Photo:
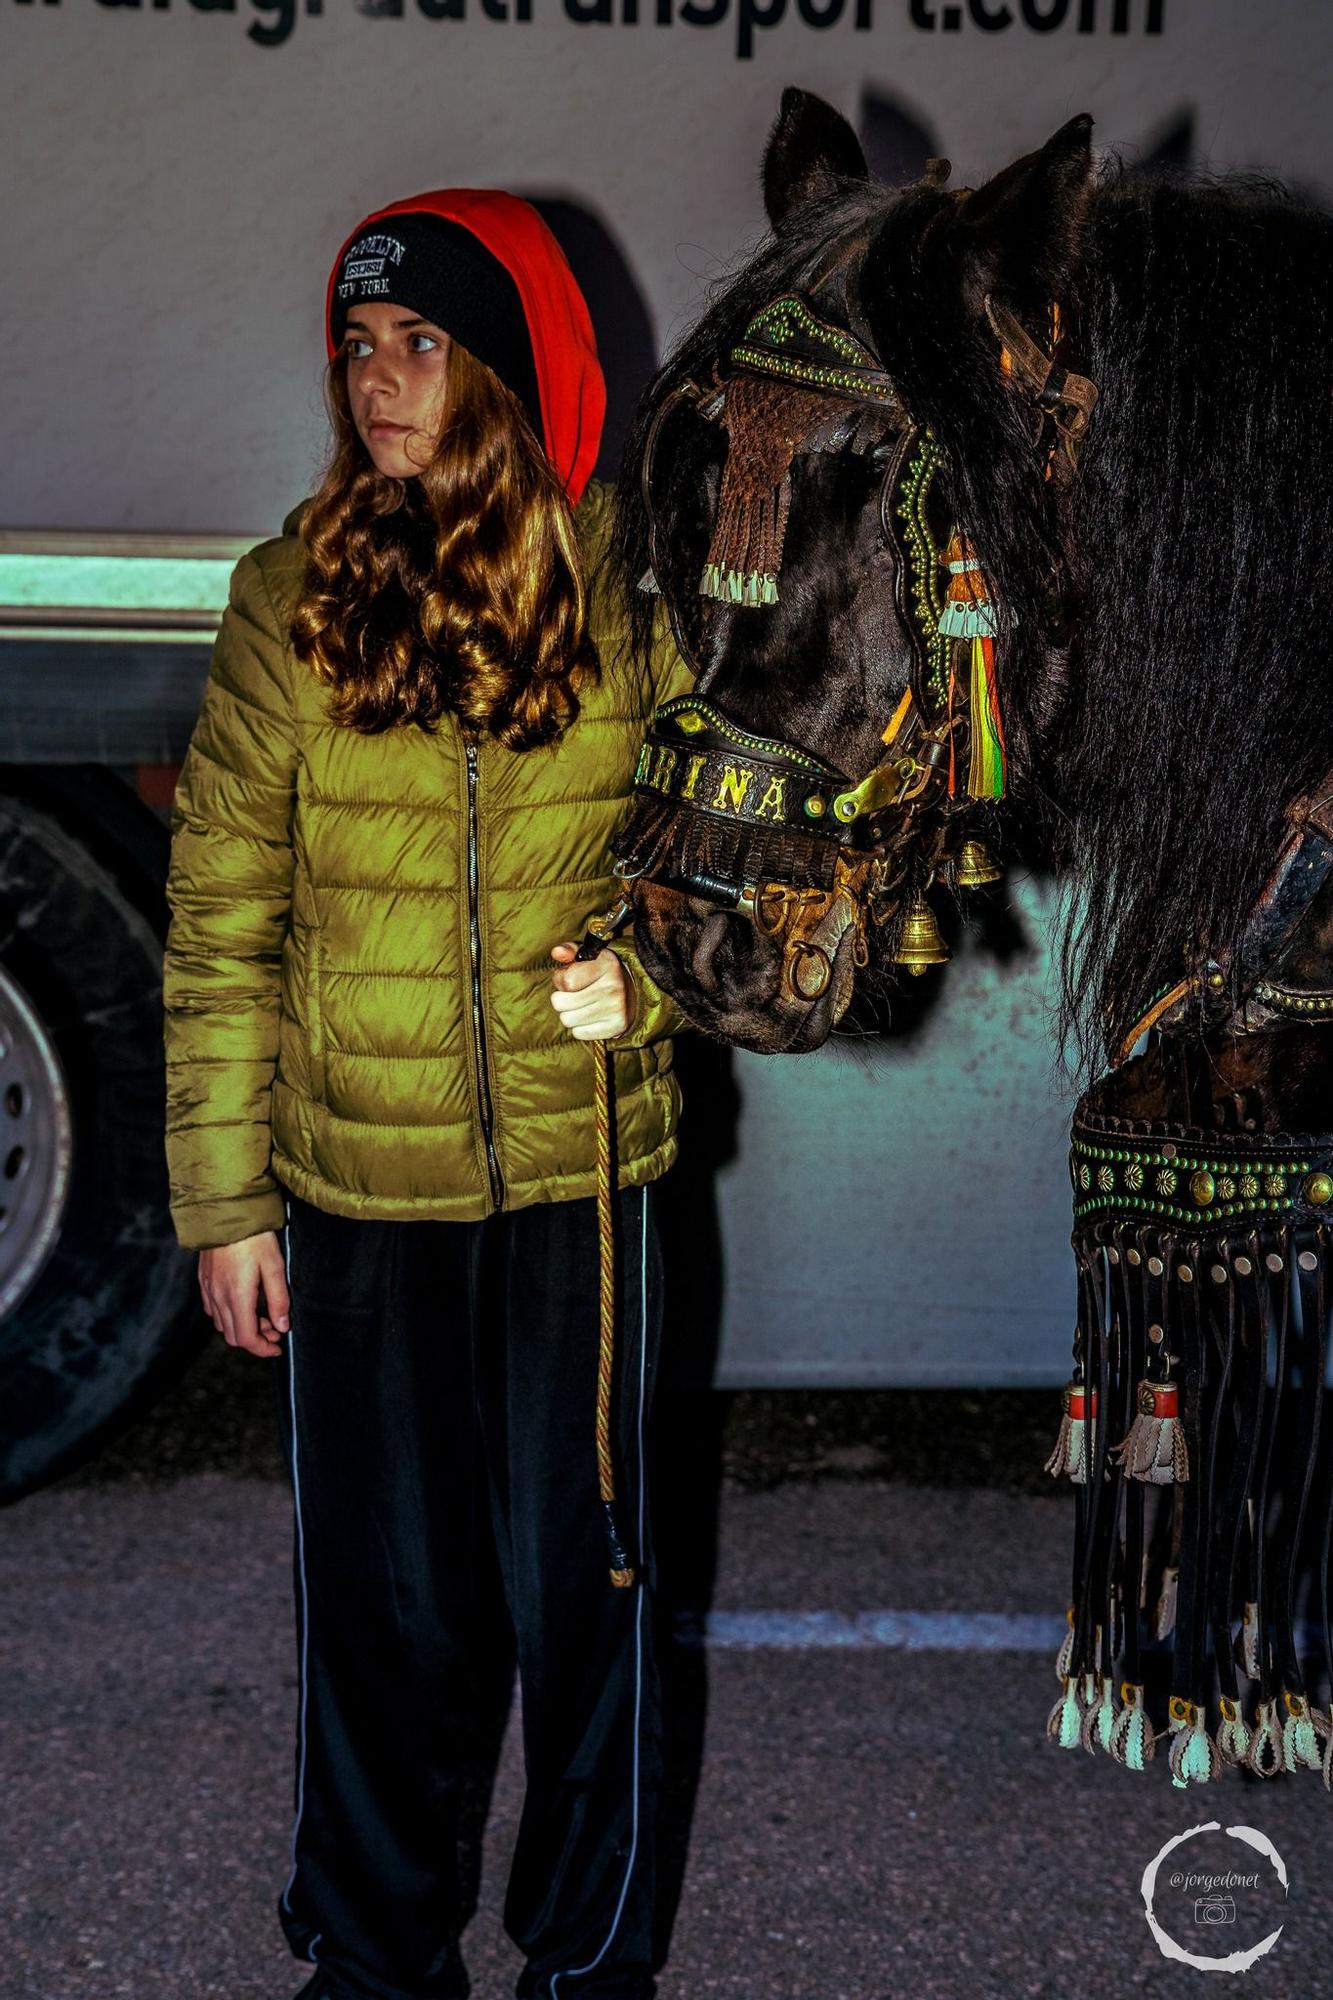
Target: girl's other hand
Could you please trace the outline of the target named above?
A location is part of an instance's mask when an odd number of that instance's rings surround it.
[[[205,1309],[228,1344],[263,1358],[281,1354],[281,1334],[290,1328],[290,1304],[282,1249],[276,1231],[266,1231],[223,1246],[200,1252],[198,1276]]]
[[[551,1002],[573,1038],[583,1040],[603,1040],[618,1037],[632,1025],[634,1010],[633,990],[618,954],[605,947],[593,960],[576,962],[577,946],[569,941],[552,947],[551,958],[557,969],[553,972]]]

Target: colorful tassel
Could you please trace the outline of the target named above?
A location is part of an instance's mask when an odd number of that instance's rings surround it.
[[[995,612],[980,564],[970,544],[965,542],[955,526],[939,561],[948,570],[950,579],[938,620],[938,631],[942,637],[970,639],[980,636],[995,638],[998,629]]]
[[[1319,1742],[1319,1724],[1325,1724],[1321,1713],[1312,1710],[1304,1697],[1284,1689],[1282,1698],[1287,1712],[1282,1731],[1283,1764],[1288,1773],[1302,1767],[1320,1770],[1323,1762]]]
[[[1005,746],[995,678],[994,643],[992,638],[978,635],[971,642],[970,707],[971,757],[968,780],[968,792],[971,797],[998,799],[1004,795],[1006,784]]]
[[[1047,1719],[1046,1734],[1064,1748],[1078,1748],[1081,1742],[1082,1712],[1078,1680],[1073,1676],[1066,1676],[1064,1684],[1064,1691],[1052,1708]]]
[[[1169,1763],[1173,1785],[1179,1788],[1210,1781],[1221,1774],[1222,1759],[1217,1746],[1206,1727],[1206,1712],[1192,1703],[1172,1696],[1171,1705],[1173,1738],[1169,1754]]]
[[[1240,1765],[1246,1761],[1250,1743],[1250,1731],[1237,1704],[1223,1695],[1220,1699],[1221,1717],[1215,1736],[1218,1751],[1223,1761],[1230,1765]]]
[[[1148,1718],[1144,1704],[1145,1694],[1143,1684],[1122,1682],[1120,1691],[1122,1706],[1115,1722],[1109,1745],[1110,1754],[1120,1763],[1131,1770],[1142,1771],[1155,1754],[1157,1737]]]
[[[1081,1381],[1072,1380],[1062,1392],[1062,1417],[1056,1443],[1043,1468],[1054,1476],[1066,1475],[1075,1483],[1087,1483],[1085,1406],[1087,1401],[1085,1386]],[[1097,1417],[1097,1393],[1094,1389],[1091,1393],[1091,1415],[1094,1423]]]
[[[1095,1745],[1109,1752],[1117,1716],[1114,1698],[1114,1681],[1108,1674],[1099,1678],[1094,1699],[1088,1704],[1081,1729],[1080,1738],[1082,1745],[1091,1755]]]
[[[1323,1781],[1326,1789],[1333,1791],[1333,1700],[1331,1700],[1330,1709],[1325,1717],[1326,1735],[1324,1754],[1322,1767]]]
[[[1068,1630],[1057,1655],[1056,1666],[1057,1679],[1066,1682],[1070,1674],[1075,1636],[1075,1607],[1071,1603],[1067,1608],[1067,1616]]]
[[[1167,1566],[1163,1572],[1162,1583],[1154,1614],[1154,1634],[1159,1641],[1164,1641],[1175,1628],[1178,1590],[1179,1570],[1174,1566]]]
[[[1282,1769],[1282,1734],[1276,1718],[1276,1700],[1258,1704],[1250,1745],[1245,1760],[1246,1767],[1261,1777],[1270,1777]]]
[[[1185,1483],[1189,1478],[1189,1460],[1183,1427],[1179,1421],[1178,1390],[1174,1382],[1155,1383],[1144,1379],[1136,1387],[1136,1415],[1125,1438],[1109,1450],[1112,1461],[1123,1466],[1128,1476],[1153,1484]]]

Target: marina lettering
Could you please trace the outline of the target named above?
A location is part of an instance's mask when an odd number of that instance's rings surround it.
[[[781,820],[785,815],[786,806],[785,797],[785,778],[776,776],[771,779],[762,799],[756,808],[754,815],[756,819],[764,817],[771,807],[774,818]]]
[[[754,773],[750,767],[727,764],[724,768],[723,775],[712,803],[715,809],[725,809],[729,800],[731,809],[741,813]]]
[[[704,754],[693,754],[690,759],[686,781],[679,795],[682,800],[690,800],[694,798],[698,777],[707,760]]]

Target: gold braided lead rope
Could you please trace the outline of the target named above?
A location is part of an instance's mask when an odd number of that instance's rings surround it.
[[[622,1589],[633,1585],[635,1575],[618,1524],[610,1430],[616,1319],[616,1283],[614,1229],[614,1201],[616,1190],[616,1163],[613,1157],[613,1073],[611,1052],[603,1041],[590,1043],[594,1066],[596,1137],[596,1188],[599,1258],[599,1347],[596,1413],[596,1449],[600,1492],[611,1558],[611,1582]],[[629,918],[629,903],[622,897],[607,915],[593,919],[575,957],[584,963],[597,957]]]
[[[612,1157],[611,1054],[604,1042],[593,1042],[596,1121],[596,1176],[599,1255],[599,1352],[596,1409],[596,1445],[600,1493],[605,1513],[612,1558],[611,1581],[616,1587],[628,1587],[634,1583],[634,1571],[628,1561],[616,1521],[614,1472],[610,1441],[610,1427],[616,1310],[616,1281],[613,1220],[614,1168]]]

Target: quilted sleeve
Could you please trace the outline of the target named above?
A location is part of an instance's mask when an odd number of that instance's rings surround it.
[[[640,1048],[684,1032],[691,1025],[675,1003],[648,976],[640,963],[630,931],[611,945],[620,958],[630,982],[634,1000],[634,1013],[630,1028],[610,1045],[615,1047]],[[651,710],[673,697],[691,692],[695,676],[676,647],[664,607],[659,605],[653,644]]]
[[[270,1097],[277,1056],[281,957],[289,918],[293,865],[291,834],[297,764],[288,647],[261,566],[247,554],[234,571],[203,700],[175,795],[167,895],[172,912],[165,953],[166,1143],[173,1220],[180,1243],[191,1250],[226,1244],[284,1224],[284,1195],[270,1172]]]

